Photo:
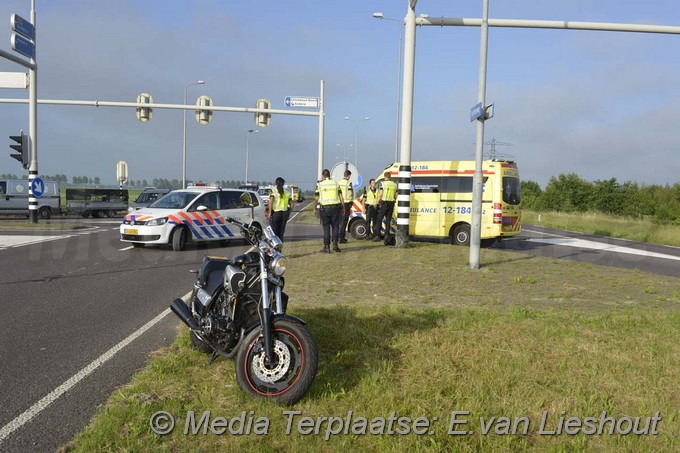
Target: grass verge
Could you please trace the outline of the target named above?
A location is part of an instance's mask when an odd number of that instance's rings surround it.
[[[522,223],[530,224],[585,233],[666,245],[680,246],[680,225],[662,225],[646,220],[613,216],[600,213],[572,213],[550,212],[537,212],[522,210]]]
[[[305,318],[320,350],[318,377],[307,396],[292,409],[244,397],[235,382],[233,361],[220,359],[208,366],[206,356],[191,347],[186,328],[180,326],[178,339],[168,348],[157,352],[146,367],[131,383],[115,392],[90,423],[65,449],[76,451],[615,451],[677,451],[680,434],[679,414],[680,348],[676,335],[680,326],[680,279],[490,249],[481,250],[483,269],[469,271],[466,248],[417,242],[407,249],[395,249],[364,242],[350,242],[341,254],[321,255],[319,241],[285,243],[289,264],[286,290],[290,295],[289,313]],[[622,421],[621,431],[627,430],[626,417],[641,417],[640,428],[658,412],[661,419],[655,426],[658,434],[609,434],[611,423],[605,421],[602,435],[556,433],[561,418],[601,418],[603,413]],[[393,412],[395,417],[426,418],[430,425],[422,434],[361,434],[361,416],[379,432],[376,418],[388,419]],[[211,418],[224,417],[235,431],[251,423],[250,434],[213,434],[210,428],[184,434],[188,415],[193,410],[196,423],[207,410]],[[159,410],[172,414],[177,423],[172,433],[161,437],[150,430],[150,417]],[[298,427],[305,416],[319,429],[304,435]],[[342,422],[319,417],[341,418],[349,433],[330,435]],[[467,411],[455,417],[468,423],[451,425],[452,411]]]

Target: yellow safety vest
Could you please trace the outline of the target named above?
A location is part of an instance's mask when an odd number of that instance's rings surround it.
[[[382,195],[382,201],[395,201],[396,199],[397,184],[390,180],[383,180],[381,183],[381,188],[383,192]]]
[[[319,195],[319,202],[322,206],[338,204],[340,203],[340,199],[338,194],[339,188],[339,184],[334,180],[330,179],[321,180],[317,185],[316,193]]]
[[[366,190],[365,191],[363,197],[365,203],[369,205],[375,206],[377,202],[377,188],[372,190],[370,186],[369,186],[364,189]]]
[[[346,179],[343,179],[338,183],[342,192],[344,203],[350,203],[352,202],[353,194],[353,186],[351,181]],[[350,195],[350,192],[352,192],[352,195]]]
[[[284,189],[283,195],[280,194],[277,189],[272,189],[270,197],[270,202],[271,204],[273,199],[272,210],[275,212],[287,211],[290,199],[290,195],[289,191]]]

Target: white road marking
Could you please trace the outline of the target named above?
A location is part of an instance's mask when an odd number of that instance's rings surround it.
[[[41,412],[52,403],[90,374],[113,357],[117,353],[160,321],[171,311],[169,308],[162,312],[150,321],[99,357],[81,370],[13,420],[0,429],[0,443],[18,429],[27,423]],[[183,297],[188,298],[190,293]]]
[[[657,258],[676,260],[680,261],[680,256],[677,256],[641,250],[632,248],[588,240],[566,237],[558,237],[549,238],[528,238],[526,241],[543,243],[562,246],[576,247],[604,251],[629,254]]]
[[[130,246],[128,247],[124,247],[126,248],[119,249],[119,251],[125,251],[130,250],[134,248],[134,246]]]
[[[42,236],[30,235],[32,236],[24,235],[2,235],[0,238],[0,249],[23,246],[33,244],[68,238],[73,235],[60,235]]]

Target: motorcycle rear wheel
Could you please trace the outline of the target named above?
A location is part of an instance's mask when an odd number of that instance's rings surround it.
[[[274,343],[274,363],[270,365],[265,364],[261,333],[259,328],[252,331],[246,338],[238,354],[236,362],[236,378],[239,386],[243,392],[252,397],[270,399],[283,404],[293,405],[303,397],[312,385],[317,371],[318,359],[317,347],[311,334],[305,326],[294,322],[283,320],[274,321],[272,336]]]

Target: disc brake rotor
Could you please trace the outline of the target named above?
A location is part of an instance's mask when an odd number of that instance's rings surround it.
[[[289,369],[291,356],[290,352],[284,343],[279,340],[274,340],[273,351],[275,358],[275,364],[273,367],[265,365],[265,354],[263,349],[257,356],[253,357],[254,371],[257,378],[263,382],[272,383],[276,382],[283,378]]]

